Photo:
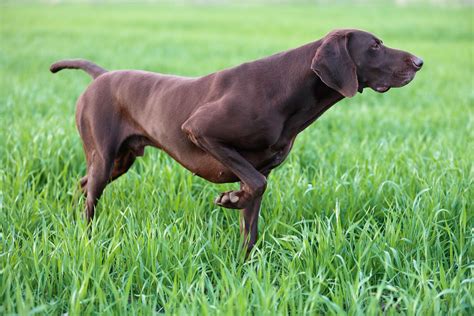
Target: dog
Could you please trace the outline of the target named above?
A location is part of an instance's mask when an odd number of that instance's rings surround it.
[[[214,202],[221,207],[242,210],[242,227],[247,255],[257,242],[260,206],[270,172],[284,161],[292,148],[296,136],[317,119],[334,104],[346,97],[350,98],[367,87],[381,93],[408,84],[423,65],[423,60],[407,52],[386,47],[380,39],[367,32],[354,29],[339,29],[331,32],[321,39],[299,47],[197,78],[169,75],[137,70],[108,71],[91,62],[80,59],[59,61],[51,65],[50,71],[55,73],[63,69],[82,69],[95,79],[77,101],[76,122],[83,143],[87,164],[87,175],[79,181],[86,196],[85,217],[89,223],[93,218],[97,202],[107,184],[126,173],[137,157],[144,155],[145,145],[161,149],[194,174],[214,183],[240,182],[240,189],[221,193]]]

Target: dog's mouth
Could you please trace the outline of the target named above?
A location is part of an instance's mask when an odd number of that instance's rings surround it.
[[[358,91],[358,92],[362,93],[364,88],[367,87],[369,87],[378,92],[381,93],[387,92],[391,87],[392,86],[382,84],[372,85],[365,85],[359,84]]]
[[[410,75],[407,75],[402,81],[400,87],[402,87],[406,85],[414,79],[415,75],[415,73],[414,73]]]
[[[381,85],[379,86],[375,86],[374,90],[381,93],[387,92],[390,88],[389,86]]]
[[[399,73],[401,74],[394,75],[394,80],[390,83],[383,82],[379,83],[376,83],[372,85],[372,89],[380,93],[382,93],[386,92],[392,88],[397,88],[405,86],[413,80],[415,76],[415,73]]]
[[[397,72],[393,72],[385,76],[381,76],[376,80],[372,81],[361,79],[359,79],[359,85],[358,90],[361,94],[365,87],[369,87],[375,91],[380,93],[384,93],[388,91],[392,88],[399,88],[404,86],[411,82],[414,78],[416,74],[416,71],[405,70]]]
[[[393,87],[402,87],[406,85],[412,81],[414,79],[415,75],[416,72],[410,72],[406,73],[401,73],[397,75],[396,74],[397,84],[393,85]]]
[[[394,85],[387,84],[389,83],[381,82],[379,83],[374,83],[369,85],[370,88],[377,92],[382,93],[386,92]]]

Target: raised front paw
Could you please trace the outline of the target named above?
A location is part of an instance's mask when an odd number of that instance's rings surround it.
[[[215,200],[214,203],[222,207],[233,209],[242,209],[246,207],[248,203],[249,199],[249,194],[246,192],[242,190],[238,191],[229,191],[221,193]]]

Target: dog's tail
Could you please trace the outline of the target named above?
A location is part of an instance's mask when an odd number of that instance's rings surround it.
[[[82,59],[71,59],[67,60],[62,60],[55,63],[50,66],[50,70],[53,74],[63,69],[82,69],[94,78],[94,79],[103,74],[107,72],[105,69],[89,61]]]

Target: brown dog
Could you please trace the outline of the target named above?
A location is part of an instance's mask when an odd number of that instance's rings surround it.
[[[383,93],[393,87],[401,87],[410,82],[424,63],[421,59],[406,52],[385,47],[379,39],[369,33],[357,30],[335,30],[322,39],[300,47],[198,78],[190,78],[133,70],[108,71],[88,61],[82,60],[63,60],[52,65],[50,69],[53,73],[65,68],[82,69],[95,79],[77,101],[76,122],[82,139],[87,161],[87,176],[80,181],[86,196],[86,217],[89,222],[93,217],[96,204],[107,184],[126,172],[137,157],[143,155],[145,146],[153,146],[164,150],[187,169],[203,178],[215,183],[240,182],[240,190],[225,192],[216,198],[215,203],[223,207],[242,210],[244,239],[250,252],[257,239],[257,226],[260,206],[269,173],[284,161],[292,147],[295,137],[334,104],[345,97],[352,97],[366,86]]]

